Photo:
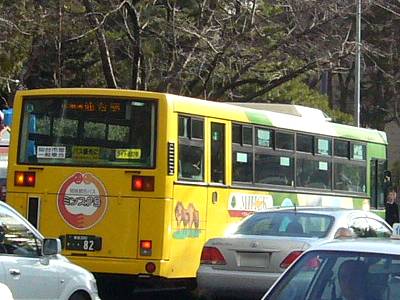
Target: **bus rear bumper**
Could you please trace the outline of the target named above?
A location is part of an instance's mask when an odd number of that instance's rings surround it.
[[[195,275],[191,276],[187,274],[173,274],[166,272],[170,268],[168,260],[123,259],[119,259],[91,257],[67,256],[70,260],[92,272],[95,276],[99,287],[99,294],[101,289],[112,290],[118,289],[118,291],[129,289],[129,294],[133,289],[135,294],[140,293],[144,293],[149,290],[153,292],[156,290],[176,290],[183,289],[190,290],[196,288],[196,284]],[[150,273],[146,272],[146,263],[155,263],[156,269],[154,273]]]
[[[150,276],[142,274],[136,275],[125,275],[106,273],[94,273],[97,281],[99,294],[101,298],[108,299],[111,295],[113,299],[130,299],[128,296],[146,298],[146,295],[150,295],[153,297],[159,293],[162,294],[166,292],[182,292],[191,293],[196,287],[196,282],[195,278],[170,279],[157,276]]]

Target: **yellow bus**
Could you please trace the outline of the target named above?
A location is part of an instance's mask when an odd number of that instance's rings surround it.
[[[386,165],[387,140],[384,132],[332,123],[321,111],[301,106],[284,105],[228,104],[196,99],[168,94],[133,90],[67,88],[18,91],[14,100],[13,131],[10,147],[7,190],[7,201],[26,217],[47,236],[60,237],[64,255],[93,272],[101,279],[145,280],[149,285],[194,281],[203,245],[208,238],[222,235],[245,216],[251,213],[286,205],[335,206],[382,210],[383,204],[382,178]]]

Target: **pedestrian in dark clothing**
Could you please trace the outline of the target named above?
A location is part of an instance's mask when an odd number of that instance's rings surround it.
[[[397,202],[396,204],[396,199],[397,195],[396,191],[394,188],[390,188],[392,189],[389,189],[385,205],[385,218],[388,224],[392,226],[393,226],[393,223],[399,223],[399,210]]]

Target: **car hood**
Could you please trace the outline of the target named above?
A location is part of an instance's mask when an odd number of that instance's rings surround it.
[[[65,279],[70,278],[68,279],[81,280],[87,280],[89,281],[94,279],[94,277],[92,273],[82,267],[79,266],[71,262],[65,257],[62,255],[57,255],[51,258],[50,258],[49,262],[52,266],[56,268],[60,275],[62,277]]]

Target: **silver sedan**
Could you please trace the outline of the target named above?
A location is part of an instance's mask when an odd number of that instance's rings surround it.
[[[367,237],[390,237],[392,229],[383,219],[371,212],[338,208],[290,208],[257,213],[247,218],[241,222],[234,234],[227,237],[215,238],[209,240],[204,246],[201,257],[201,263],[197,273],[197,283],[200,294],[209,298],[220,296],[232,298],[261,297],[287,267],[303,252],[312,246],[321,244],[344,236]]]

